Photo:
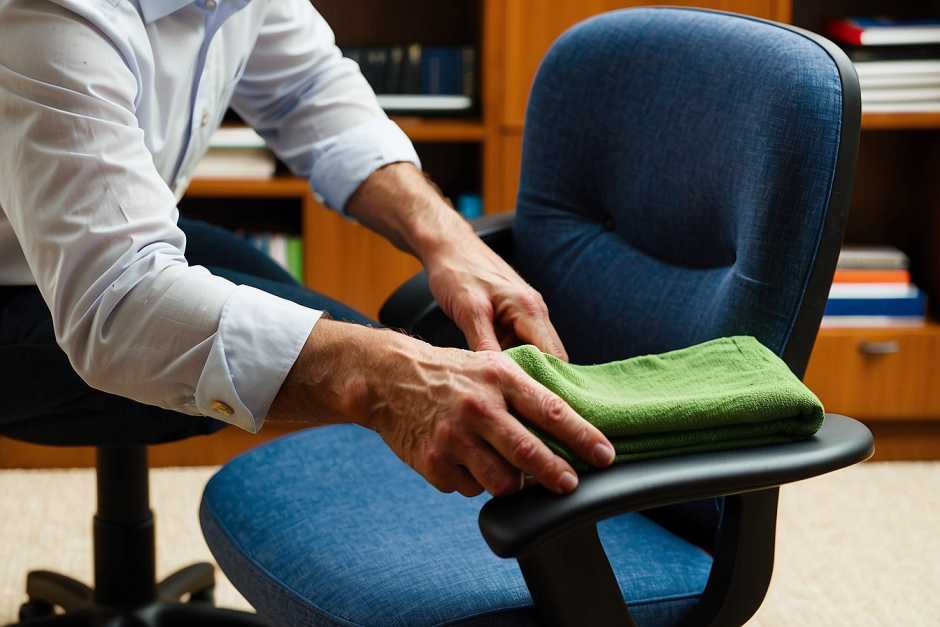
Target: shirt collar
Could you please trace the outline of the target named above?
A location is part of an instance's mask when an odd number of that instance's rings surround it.
[[[139,0],[142,13],[146,23],[151,23],[176,11],[189,4],[193,4],[193,0]]]

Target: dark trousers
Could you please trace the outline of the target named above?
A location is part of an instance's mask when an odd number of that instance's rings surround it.
[[[139,403],[90,388],[75,373],[66,356],[56,343],[50,313],[36,286],[0,287],[0,390],[0,434],[38,443],[66,445],[92,445],[135,443],[154,444],[217,431],[226,424],[207,417],[195,417]],[[187,237],[186,257],[190,264],[205,266],[214,274],[240,284],[248,285],[312,308],[328,311],[333,318],[375,326],[375,322],[347,306],[300,286],[289,274],[266,255],[228,231],[199,221],[180,219],[179,224]]]

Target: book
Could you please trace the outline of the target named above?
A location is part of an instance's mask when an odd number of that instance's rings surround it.
[[[383,88],[379,92],[387,94],[403,93],[403,79],[402,75],[404,67],[405,51],[403,46],[394,46],[389,49]]]
[[[875,77],[889,77],[935,75],[940,74],[940,60],[893,60],[889,61],[877,61],[855,62],[854,65],[860,81]]]
[[[432,95],[410,94],[378,94],[377,99],[380,106],[389,113],[410,112],[444,112],[459,113],[472,109],[473,103],[470,97],[459,95]]]
[[[940,43],[940,20],[931,19],[913,20],[896,20],[885,18],[869,18],[852,17],[828,21],[825,32],[836,41],[851,45],[894,45],[935,44]]]
[[[364,76],[374,91],[379,92],[384,91],[385,83],[386,68],[388,60],[388,50],[385,48],[370,48],[363,51],[360,68]]]
[[[298,282],[303,283],[303,245],[301,237],[288,237],[287,244],[287,252],[288,270],[291,274]]]
[[[272,153],[265,149],[210,149],[195,166],[192,177],[197,178],[225,178],[248,179],[263,179],[272,177],[276,170],[276,161]]]
[[[868,77],[859,81],[863,97],[868,89],[899,88],[905,89],[918,88],[940,89],[940,72],[933,74],[921,74],[873,76]]]
[[[924,316],[926,311],[926,300],[923,292],[915,288],[915,295],[911,297],[887,298],[829,298],[824,311],[824,315],[832,315],[881,316]]]
[[[924,324],[925,320],[925,316],[862,316],[850,315],[846,316],[838,315],[828,315],[823,316],[821,326],[826,327],[899,327],[916,326]]]
[[[907,102],[934,101],[940,100],[940,88],[921,87],[919,88],[901,88],[893,87],[891,88],[876,88],[862,89],[861,94],[862,104],[893,103]]]
[[[474,98],[476,90],[476,50],[471,46],[424,46],[418,44],[382,47],[358,48],[347,47],[342,49],[344,55],[358,64],[363,75],[377,94],[463,95]]]
[[[835,283],[886,283],[909,284],[911,280],[908,270],[846,269],[836,270],[833,281]]]
[[[209,149],[257,149],[266,147],[265,142],[261,136],[251,128],[247,126],[223,126],[215,130],[210,138],[209,145]]]
[[[874,46],[863,46],[841,45],[842,49],[853,63],[891,61],[914,61],[918,60],[933,61],[940,59],[940,45]]]
[[[896,248],[885,246],[844,246],[840,252],[837,264],[837,269],[872,269],[907,270],[910,261],[903,252]]]
[[[940,112],[940,99],[933,101],[897,102],[873,103],[870,102],[861,104],[863,113],[917,113]]]
[[[406,47],[401,75],[401,83],[398,90],[393,93],[410,94],[421,94],[421,70],[422,48],[420,44],[412,44]]]
[[[286,235],[281,234],[270,234],[268,253],[272,259],[282,267],[288,270],[287,241]]]
[[[918,288],[910,284],[894,283],[835,283],[830,287],[829,298],[848,298],[852,299],[871,298],[879,299],[904,298],[916,298],[919,292]]]
[[[422,54],[421,81],[422,93],[432,95],[450,95],[463,94],[463,73],[461,48],[452,47],[424,47]]]

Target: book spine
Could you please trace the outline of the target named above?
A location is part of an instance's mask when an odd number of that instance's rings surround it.
[[[303,245],[301,237],[289,237],[287,244],[288,269],[291,274],[299,283],[303,283]]]
[[[835,283],[891,283],[910,284],[910,275],[908,271],[904,270],[836,270],[833,281]]]
[[[422,50],[421,83],[422,93],[429,95],[463,95],[462,52],[460,48],[452,47],[429,47]]]
[[[403,46],[393,46],[388,49],[388,59],[386,69],[384,87],[381,93],[390,94],[395,94],[402,93],[403,83],[403,72],[405,52]]]
[[[834,39],[842,43],[853,45],[862,45],[864,30],[851,20],[843,19],[829,21],[826,27],[827,33]]]
[[[401,82],[401,93],[406,94],[418,94],[422,93],[421,80],[421,72],[423,52],[421,44],[412,44],[406,47]]]
[[[896,283],[836,283],[831,286],[829,298],[864,298],[873,299],[896,298],[916,298],[920,291],[910,284]]]
[[[847,315],[868,316],[923,316],[925,312],[925,299],[922,292],[918,292],[917,298],[887,298],[883,299],[873,298],[830,298],[827,302],[824,313],[827,316],[843,316]]]
[[[269,254],[274,261],[284,269],[289,270],[287,251],[287,238],[282,234],[273,234],[269,236]]]
[[[470,46],[462,47],[461,53],[463,94],[475,100],[476,90],[477,75],[476,68],[476,49]]]

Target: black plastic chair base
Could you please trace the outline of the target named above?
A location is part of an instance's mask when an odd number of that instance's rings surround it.
[[[208,563],[196,563],[176,572],[157,584],[157,600],[131,608],[110,607],[96,602],[94,590],[83,583],[61,574],[48,571],[32,571],[27,576],[27,595],[29,600],[21,606],[17,626],[28,627],[52,626],[111,627],[171,627],[187,625],[265,627],[270,626],[254,614],[213,607],[214,597],[214,567]],[[56,608],[64,610],[64,614],[55,614]]]

